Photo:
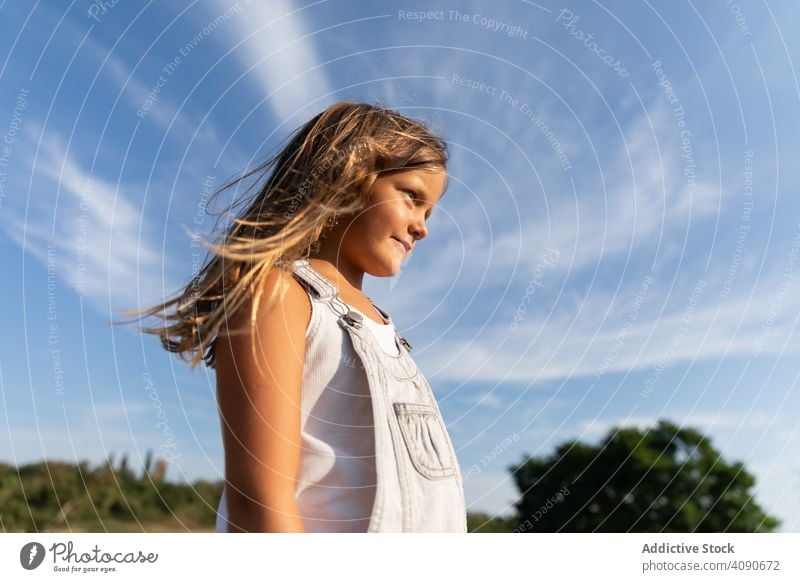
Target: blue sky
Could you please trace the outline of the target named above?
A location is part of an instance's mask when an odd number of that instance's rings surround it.
[[[508,513],[516,491],[505,467],[528,454],[545,454],[567,438],[595,442],[616,424],[646,427],[662,417],[704,431],[728,461],[741,460],[757,478],[757,501],[783,521],[783,531],[800,531],[800,440],[797,333],[800,233],[797,171],[800,40],[789,29],[800,9],[793,3],[510,2],[493,4],[293,2],[98,3],[0,4],[0,211],[4,317],[0,335],[1,461],[23,463],[45,458],[98,461],[127,452],[135,467],[149,449],[170,451],[170,479],[222,478],[223,458],[212,371],[189,367],[162,350],[156,338],[107,323],[123,309],[149,305],[176,290],[192,276],[191,232],[210,233],[215,219],[203,212],[204,184],[215,184],[260,161],[294,128],[338,99],[377,101],[430,123],[451,145],[450,187],[429,224],[430,234],[394,279],[367,279],[365,291],[391,314],[437,394],[462,465],[470,510]],[[423,21],[412,13],[435,11]]]

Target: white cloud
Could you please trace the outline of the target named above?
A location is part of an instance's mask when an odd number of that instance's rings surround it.
[[[267,3],[255,2],[248,3],[232,21],[233,37],[240,46],[232,50],[242,59],[248,75],[253,75],[260,85],[275,118],[289,124],[283,126],[285,133],[294,128],[290,120],[302,109],[312,101],[331,93],[332,89],[327,80],[325,70],[318,67],[319,59],[314,46],[314,40],[303,19],[306,13],[304,8],[295,8],[289,0],[278,0]],[[329,96],[315,106],[315,113],[331,103]],[[228,9],[228,5],[219,1],[220,9]]]
[[[162,298],[165,290],[173,290],[177,284],[168,273],[162,281],[162,252],[149,241],[157,237],[149,235],[149,229],[142,226],[141,210],[123,193],[124,186],[107,182],[80,166],[67,151],[63,138],[55,132],[44,134],[33,121],[26,126],[27,137],[35,143],[37,139],[39,148],[33,172],[32,188],[26,215],[17,209],[6,221],[8,235],[26,251],[47,265],[47,244],[55,245],[53,256],[56,275],[90,300],[98,311],[108,313],[109,303],[113,310],[134,308],[139,305],[147,305]]]
[[[733,356],[748,356],[755,347],[757,339],[763,334],[762,355],[777,355],[800,352],[800,345],[792,336],[793,323],[785,317],[764,332],[762,326],[781,278],[777,275],[757,281],[752,291],[754,297],[768,297],[767,303],[750,300],[745,293],[718,305],[718,290],[708,286],[696,309],[685,323],[691,288],[674,293],[681,299],[663,313],[657,313],[666,299],[664,284],[651,288],[638,315],[621,337],[621,345],[613,345],[626,322],[626,315],[634,299],[628,294],[603,322],[599,320],[612,303],[610,295],[599,292],[571,301],[561,297],[555,307],[554,315],[541,314],[526,318],[515,333],[509,329],[516,306],[504,307],[502,316],[486,324],[463,325],[458,333],[451,332],[436,340],[435,347],[418,342],[427,369],[436,370],[438,378],[451,381],[518,382],[526,385],[534,381],[554,380],[599,374],[652,369],[659,361],[666,360],[667,364]],[[800,308],[800,299],[786,295],[781,313],[796,313]],[[683,323],[687,332],[679,332]]]

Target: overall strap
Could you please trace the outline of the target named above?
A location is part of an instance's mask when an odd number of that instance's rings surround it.
[[[340,325],[357,329],[361,328],[363,324],[363,318],[361,314],[350,309],[341,298],[337,287],[320,274],[312,267],[307,259],[296,259],[292,264],[292,271],[302,284],[320,299],[326,302],[334,313],[338,316]],[[398,341],[409,353],[412,348],[410,342],[396,331],[395,333]],[[389,320],[389,314],[376,305],[372,303],[385,318]]]
[[[350,309],[339,296],[338,288],[314,269],[307,259],[297,259],[292,264],[292,270],[294,274],[307,289],[318,298],[326,303],[338,317],[340,325],[348,325],[357,328],[362,328],[362,318],[360,314]]]
[[[317,273],[310,265],[308,259],[296,259],[292,265],[292,272],[299,278],[314,292],[317,297],[323,300],[333,300],[338,294],[338,289],[326,279]]]

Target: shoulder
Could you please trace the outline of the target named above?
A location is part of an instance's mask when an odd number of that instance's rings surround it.
[[[278,328],[297,338],[304,336],[310,322],[312,309],[310,299],[306,291],[290,270],[288,271],[273,267],[265,276],[258,288],[260,293],[260,299],[256,312],[256,326],[260,329],[267,328],[274,333]],[[271,296],[272,292],[276,294],[273,300]]]
[[[299,399],[307,344],[306,329],[310,319],[311,309],[304,289],[295,281],[290,281],[291,274],[270,272],[257,285],[265,296],[279,284],[285,284],[283,297],[278,296],[270,306],[265,298],[260,300],[254,314],[252,309],[256,294],[252,292],[232,316],[227,318],[225,331],[218,336],[216,348],[216,365],[217,389],[220,396],[220,402],[230,416],[241,415],[245,401],[260,409],[274,405],[258,399],[270,399],[276,394],[282,393],[293,401]],[[250,395],[240,401],[244,393]]]
[[[295,344],[303,338],[310,323],[312,310],[309,296],[305,289],[290,272],[273,266],[256,284],[254,289],[234,312],[226,317],[226,331],[243,330],[250,326],[262,343],[266,338],[293,339]],[[253,302],[259,301],[253,314]],[[251,318],[255,320],[253,326]]]

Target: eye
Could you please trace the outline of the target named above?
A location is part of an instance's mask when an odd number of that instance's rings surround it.
[[[419,198],[415,192],[411,190],[401,188],[400,190],[405,194],[408,194],[412,200],[418,200]],[[425,219],[426,221],[430,218],[431,212],[432,211],[428,211],[425,215]]]

